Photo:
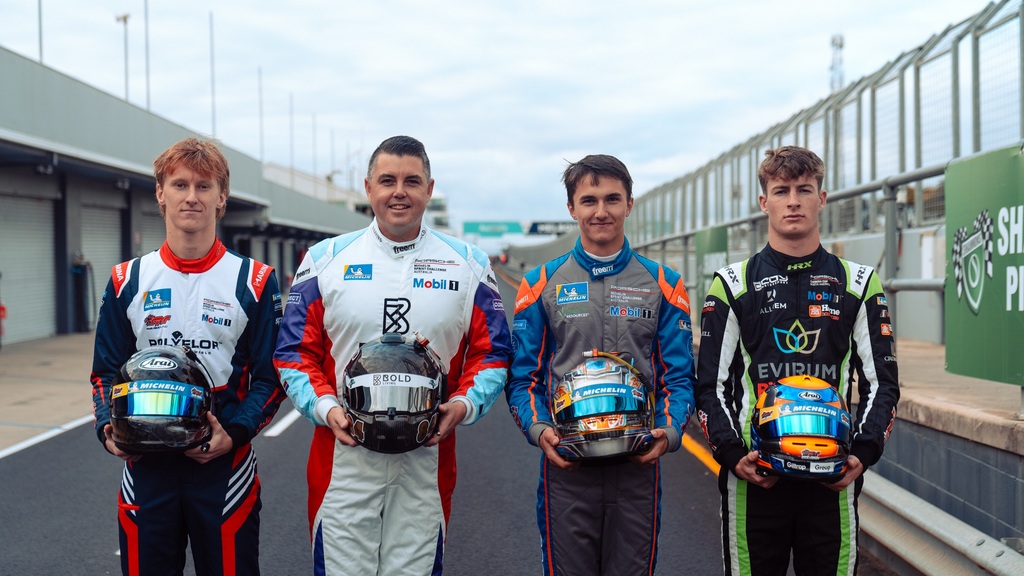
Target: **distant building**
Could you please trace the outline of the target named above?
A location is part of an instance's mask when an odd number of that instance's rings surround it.
[[[271,162],[263,165],[263,175],[265,179],[294,190],[302,194],[330,203],[342,205],[349,210],[373,217],[373,213],[363,189],[356,189],[337,185],[331,175],[322,177]],[[449,218],[447,196],[435,189],[429,202],[424,217],[428,226],[444,233],[453,234]]]
[[[448,209],[448,202],[446,196],[435,189],[428,204],[426,212],[424,217],[428,225],[434,229],[449,234],[453,234],[450,224]]]
[[[371,214],[368,209],[363,209],[366,205],[366,198],[362,189],[357,190],[337,185],[334,180],[333,175],[319,176],[278,164],[270,162],[263,165],[263,176],[266,180],[271,181],[305,195],[330,203],[342,205],[349,210]]]

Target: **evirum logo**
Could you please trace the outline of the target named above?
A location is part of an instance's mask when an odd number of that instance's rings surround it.
[[[820,330],[814,330],[809,332],[805,330],[799,320],[795,320],[789,329],[773,328],[773,333],[776,345],[779,350],[785,354],[809,354],[813,353],[818,345]]]

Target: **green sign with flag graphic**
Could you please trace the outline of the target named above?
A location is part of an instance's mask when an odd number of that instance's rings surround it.
[[[1024,385],[1024,355],[1021,344],[1024,333],[1024,193],[1024,157],[1020,146],[1013,146],[954,162],[947,167],[945,184],[946,229],[945,334],[947,370],[954,373],[1011,384]]]

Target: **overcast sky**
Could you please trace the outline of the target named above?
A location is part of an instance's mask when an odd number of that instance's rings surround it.
[[[568,218],[560,175],[566,164],[592,152],[616,155],[629,166],[638,195],[697,168],[737,144],[825,98],[830,90],[831,36],[844,35],[843,72],[849,84],[987,6],[983,0],[731,1],[485,0],[404,1],[270,0],[148,1],[149,110],[257,158],[323,175],[355,165],[354,182],[360,187],[368,155],[381,140],[395,134],[410,134],[426,143],[438,191],[448,195],[453,223],[475,220],[559,220]],[[40,59],[38,6],[42,5],[42,61],[50,67],[122,98],[125,94],[125,31],[128,37],[128,98],[134,105],[147,106],[145,0],[0,0],[0,45],[32,59]],[[351,175],[346,171],[335,178],[347,184]],[[127,28],[116,16],[128,13]],[[213,46],[211,75],[211,13]]]

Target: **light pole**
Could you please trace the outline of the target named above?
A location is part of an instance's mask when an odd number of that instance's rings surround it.
[[[129,74],[128,51],[128,27],[127,29],[129,14],[126,13],[121,15],[116,16],[116,21],[123,23],[124,27],[124,57],[125,79],[125,101],[128,101],[129,93]]]
[[[43,61],[43,32],[42,9],[42,0],[37,0],[38,37],[39,61],[42,65]]]

